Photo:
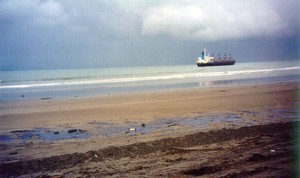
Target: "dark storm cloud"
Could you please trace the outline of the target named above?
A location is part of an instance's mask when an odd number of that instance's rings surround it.
[[[231,51],[241,60],[262,60],[287,58],[293,59],[298,57],[299,20],[298,15],[299,5],[296,0],[283,1],[278,0],[272,1],[268,0],[262,1],[257,0],[251,1],[205,1],[192,0],[184,1],[175,0],[155,1],[124,1],[118,0],[108,1],[100,0],[88,1],[66,0],[61,1],[49,0],[1,0],[0,5],[0,69],[23,69],[87,67],[120,66],[155,65],[182,64],[192,64],[202,48],[206,47],[214,51]]]

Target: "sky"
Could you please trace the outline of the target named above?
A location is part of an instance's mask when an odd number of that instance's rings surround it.
[[[299,17],[300,3],[296,0],[168,0],[91,0],[87,1],[77,0],[0,0],[0,70],[45,69],[78,68],[105,67],[152,66],[167,65],[179,65],[194,64],[202,49],[207,48],[209,52],[220,53],[230,52],[237,62],[299,59],[299,31],[300,23]]]

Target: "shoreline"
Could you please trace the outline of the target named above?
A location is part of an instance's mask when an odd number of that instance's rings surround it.
[[[284,67],[280,65],[280,67],[261,69],[256,67],[251,70],[244,70],[245,66],[235,70],[236,68],[210,68],[206,68],[201,72],[193,67],[188,70],[184,69],[185,72],[181,72],[177,73],[173,70],[170,75],[158,75],[160,72],[152,76],[147,72],[141,76],[136,76],[121,78],[114,76],[117,78],[98,78],[93,75],[89,76],[92,78],[86,78],[78,81],[71,77],[69,78],[53,78],[54,81],[48,83],[40,82],[44,80],[34,80],[30,82],[22,84],[17,83],[5,86],[6,81],[0,87],[1,101],[16,101],[36,99],[46,100],[56,98],[67,99],[80,97],[92,97],[98,95],[112,95],[120,93],[124,93],[128,94],[132,93],[157,92],[191,89],[199,89],[215,87],[227,87],[245,85],[268,84],[273,84],[283,82],[299,82],[299,73],[297,70],[300,66],[288,66]]]

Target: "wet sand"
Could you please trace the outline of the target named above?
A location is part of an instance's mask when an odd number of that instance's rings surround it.
[[[297,96],[299,89],[298,83],[271,84],[217,88],[196,89],[165,92],[130,94],[116,94],[90,98],[46,99],[13,102],[0,102],[0,138],[2,138],[0,148],[0,176],[45,176],[88,177],[93,176],[130,177],[203,176],[219,177],[226,176],[234,177],[275,175],[292,176],[292,156],[294,132],[291,125],[296,123],[297,113]],[[42,137],[44,133],[52,135],[51,138],[60,137],[53,140]],[[63,133],[72,137],[62,138]],[[41,132],[35,132],[39,127]]]
[[[263,111],[270,107],[281,107],[292,108],[296,99],[297,83],[284,83],[280,84],[272,84],[248,86],[242,86],[222,88],[212,88],[183,90],[162,92],[135,94],[126,94],[104,95],[91,98],[80,98],[36,100],[23,100],[12,102],[0,101],[0,131],[9,131],[23,129],[30,129],[35,126],[44,127],[55,127],[61,125],[67,125],[71,127],[85,124],[89,122],[106,122],[123,123],[133,121],[142,122],[146,122],[162,118],[180,118],[197,116],[200,113],[210,113],[243,110]]]

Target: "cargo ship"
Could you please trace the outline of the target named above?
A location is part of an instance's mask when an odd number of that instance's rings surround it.
[[[215,58],[214,54],[210,55],[206,55],[206,49],[203,49],[202,52],[202,56],[197,59],[197,65],[198,67],[213,66],[233,65],[234,65],[236,61],[232,58],[230,52],[228,56],[227,55],[226,53],[225,53],[223,58],[220,57],[220,52],[217,58],[216,56]]]

